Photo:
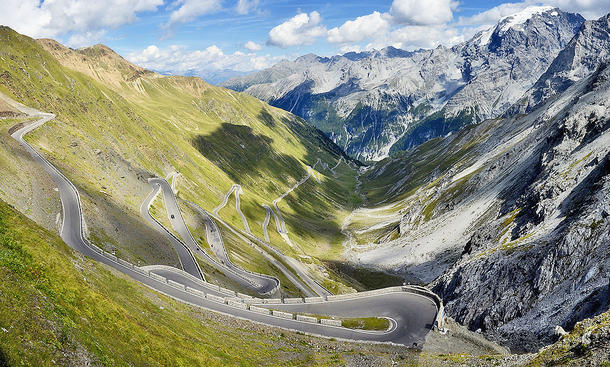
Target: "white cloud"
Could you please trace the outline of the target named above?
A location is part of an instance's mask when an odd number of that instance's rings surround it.
[[[297,46],[305,44],[312,44],[316,38],[320,37],[326,34],[326,28],[321,24],[321,17],[319,13],[315,11],[308,14],[306,13],[300,13],[287,21],[273,28],[269,33],[269,37],[268,44],[284,48],[292,46]]]
[[[210,46],[203,50],[190,51],[181,46],[173,45],[166,48],[162,49],[155,45],[151,45],[142,50],[130,53],[127,57],[129,61],[146,68],[159,71],[170,72],[174,74],[193,74],[202,75],[208,72],[222,70],[246,71],[260,70],[269,67],[274,63],[280,60],[283,57],[274,57],[267,55],[263,56],[259,56],[254,53],[245,53],[237,51],[231,54],[225,54],[220,48],[215,45]]]
[[[156,11],[159,6],[163,4],[163,0],[113,0],[101,1],[79,0],[46,0],[42,2],[38,0],[2,0],[2,7],[4,11],[0,12],[0,24],[6,25],[20,32],[36,38],[43,37],[55,37],[72,32],[72,39],[76,42],[98,37],[103,34],[104,30],[110,28],[116,28],[124,24],[131,23],[137,20],[137,13],[148,11]]]
[[[371,37],[383,34],[387,32],[390,26],[386,15],[380,13],[376,11],[371,14],[359,17],[354,20],[347,21],[339,27],[328,30],[328,42],[335,43],[359,42]]]
[[[449,0],[394,0],[391,7],[390,12],[395,22],[403,24],[420,25],[426,25],[443,24],[453,19],[453,11],[457,6],[457,2]]]
[[[491,25],[495,24],[503,17],[511,15],[519,12],[529,6],[529,4],[524,2],[519,3],[505,3],[492,8],[469,17],[460,17],[457,24],[464,25]]]
[[[368,44],[363,49],[382,48],[389,45],[400,48],[410,50],[421,48],[433,48],[439,45],[450,46],[469,39],[477,32],[497,23],[502,18],[519,12],[533,5],[549,5],[558,7],[562,10],[579,13],[589,19],[595,19],[610,12],[610,0],[526,0],[518,2],[507,2],[469,17],[460,17],[457,21],[453,21],[453,13],[459,4],[453,0],[394,0],[388,14],[377,12],[348,21],[339,27],[329,30],[327,36],[329,42],[341,44],[339,50],[343,52],[362,49],[362,41],[369,40]]]
[[[462,32],[455,28],[446,26],[433,26],[409,25],[391,32],[390,38],[388,43],[395,47],[407,50],[412,50],[422,48],[430,49],[440,45],[449,46],[456,44],[465,40]]]
[[[407,49],[425,48],[434,47],[440,44],[450,45],[463,40],[459,30],[452,28],[453,12],[459,3],[452,0],[394,0],[388,13],[375,12],[346,22],[341,26],[328,31],[327,40],[332,43],[341,43],[341,51],[361,48],[360,41],[371,40],[365,48],[382,48],[389,45]]]
[[[171,5],[175,7],[180,6],[170,14],[169,22],[164,26],[170,29],[173,25],[190,22],[202,15],[212,13],[221,9],[221,0],[177,0]]]
[[[344,54],[350,52],[361,52],[362,50],[362,48],[358,45],[351,45],[347,44],[349,45],[343,45],[340,49],[341,53]]]
[[[93,44],[100,43],[106,34],[106,30],[102,30],[83,32],[74,34],[70,37],[66,43],[68,46],[77,48],[79,47],[88,46]]]
[[[259,0],[239,0],[236,6],[236,10],[238,14],[244,15],[249,13],[257,9],[259,2]]]
[[[245,48],[251,51],[255,51],[254,52],[262,50],[263,46],[253,41],[249,41],[244,44],[244,46]]]
[[[552,5],[558,7],[564,11],[575,12],[579,13],[588,19],[596,19],[609,13],[610,13],[610,1],[606,0],[550,0],[541,2],[546,5]]]

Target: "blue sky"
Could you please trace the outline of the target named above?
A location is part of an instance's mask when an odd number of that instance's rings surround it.
[[[496,0],[472,0],[310,1],[250,0],[109,0],[102,1],[81,0],[0,0],[0,9],[12,9],[0,13],[0,24],[7,25],[22,33],[38,38],[45,37],[53,38],[72,47],[81,47],[103,42],[134,63],[153,69],[178,74],[208,75],[219,70],[234,70],[245,72],[265,68],[285,58],[290,59],[309,53],[327,56],[352,51],[383,48],[389,45],[406,49],[429,48],[442,44],[448,46],[470,38],[475,32],[490,26],[503,17],[519,11],[529,6],[544,5],[556,6],[567,11],[579,12],[587,18],[596,18],[610,11],[610,0],[527,0],[512,2]]]

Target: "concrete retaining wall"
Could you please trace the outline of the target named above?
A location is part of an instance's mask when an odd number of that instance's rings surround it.
[[[315,317],[306,316],[302,315],[296,315],[296,319],[299,321],[301,321],[313,323],[318,323],[318,319]]]
[[[134,267],[133,270],[136,272],[146,276],[150,276],[148,271],[142,269],[138,267]]]
[[[218,291],[221,293],[226,294],[228,296],[233,296],[233,297],[237,296],[237,293],[234,291],[219,287]]]
[[[307,297],[309,298],[305,298],[304,301],[306,303],[312,303],[323,302],[324,300],[324,298],[322,297]]]
[[[445,313],[444,308],[441,304],[441,306],[439,309],[435,319],[435,327],[439,329],[439,330],[443,330],[444,328]]]
[[[331,295],[327,296],[327,300],[329,301],[336,300],[343,300],[354,299],[359,298],[369,292],[360,292],[358,293],[349,294],[335,295]]]
[[[250,308],[249,306],[250,311],[255,312],[261,314],[267,315],[271,314],[271,310],[267,309],[268,308],[263,308],[251,305]]]
[[[214,295],[210,294],[206,294],[206,299],[207,299],[218,302],[223,303],[225,303],[225,299],[222,297],[221,297]]]
[[[186,286],[184,284],[176,282],[172,280],[167,280],[167,283],[171,286],[184,290],[186,290]]]
[[[157,280],[162,282],[166,282],[166,278],[154,273],[150,273],[150,277]]]
[[[118,262],[123,265],[129,268],[134,268],[134,266],[131,262],[130,264],[129,262],[122,259],[118,259]]]
[[[301,298],[285,298],[283,303],[288,304],[299,304],[304,303],[304,300]]]
[[[109,253],[105,253],[106,256],[115,261],[119,260],[118,259],[117,256],[114,255]]]
[[[274,316],[275,316],[287,319],[294,319],[294,315],[292,313],[288,313],[274,310],[272,312],[273,317]]]
[[[186,289],[186,291],[193,294],[201,297],[205,297],[205,293],[201,291],[191,288],[187,286]]]
[[[227,303],[229,306],[237,308],[244,309],[244,310],[248,308],[247,304],[245,304],[245,303],[232,300],[228,300]]]
[[[342,326],[342,322],[341,320],[325,319],[320,319],[320,323],[324,325],[338,326]]]
[[[264,304],[281,304],[282,302],[282,300],[280,299],[263,299],[262,302]]]

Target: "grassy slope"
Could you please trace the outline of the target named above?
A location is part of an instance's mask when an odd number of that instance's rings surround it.
[[[55,186],[52,180],[45,174],[40,174],[40,166],[30,158],[29,154],[9,135],[9,130],[23,123],[30,123],[29,119],[17,118],[0,119],[0,164],[2,168],[0,176],[0,200],[10,201],[14,206],[29,217],[35,220],[44,227],[50,229],[56,227],[56,215],[62,210],[59,201],[59,195],[53,190]]]
[[[380,364],[389,364],[389,359],[399,355],[403,358],[412,358],[411,352],[390,347],[374,347],[326,341],[255,325],[186,306],[151,291],[103,266],[74,253],[54,234],[38,226],[0,200],[0,288],[0,365],[83,365],[88,361],[95,365],[144,365],[148,366],[181,365],[223,366],[296,365],[339,364],[365,353],[378,358]]]
[[[102,247],[115,250],[129,260],[147,263],[175,263],[175,255],[166,240],[150,231],[138,214],[139,205],[150,189],[145,179],[153,175],[164,176],[175,169],[181,173],[179,188],[181,197],[195,202],[210,211],[235,181],[243,186],[242,207],[255,233],[262,237],[262,231],[256,223],[263,221],[265,213],[260,204],[273,200],[306,174],[304,164],[313,165],[318,157],[332,166],[341,154],[322,134],[287,112],[275,109],[249,96],[210,86],[197,78],[167,77],[116,66],[125,64],[99,45],[80,54],[81,64],[77,63],[74,52],[63,48],[52,52],[68,66],[63,66],[37,43],[6,28],[0,30],[1,52],[0,67],[6,71],[0,81],[0,90],[26,104],[58,114],[58,119],[35,131],[28,139],[36,145],[75,182],[82,192],[85,212],[92,235]],[[307,250],[314,248],[316,243],[337,243],[340,215],[349,204],[344,195],[333,193],[327,195],[324,189],[314,193],[316,200],[325,204],[327,215],[323,218],[310,209],[303,209],[302,200],[292,200],[288,209],[297,212],[315,227],[328,227],[329,217],[333,223],[330,230],[311,233],[295,233],[293,240]],[[286,248],[280,236],[272,235],[273,245]],[[351,184],[348,178],[339,183],[346,188]],[[296,227],[300,218],[291,218],[289,222]],[[241,229],[241,220],[230,223]],[[61,59],[61,52],[72,56]],[[136,233],[138,237],[122,235]]]

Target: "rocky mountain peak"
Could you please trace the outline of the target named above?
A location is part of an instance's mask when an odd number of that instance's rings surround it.
[[[559,40],[567,38],[565,34],[559,34],[559,32],[567,33],[569,36],[568,40],[576,33],[585,20],[581,15],[562,11],[558,8],[547,6],[533,6],[525,9],[518,13],[508,16],[502,18],[496,25],[478,33],[466,44],[473,44],[483,48],[489,48],[492,52],[507,44],[511,45],[524,40],[523,38],[534,39],[543,34],[542,42],[548,41],[548,34],[555,30],[558,32],[557,37]]]
[[[532,110],[552,96],[564,91],[570,86],[595,71],[599,65],[610,59],[610,13],[597,20],[588,21],[584,22],[576,34],[561,51],[541,77],[524,96],[519,103],[514,106],[508,111],[509,116]]]
[[[392,47],[325,58],[310,54],[251,75],[230,79],[223,86],[248,93],[273,105],[295,113],[323,131],[352,156],[362,160],[380,160],[394,151],[409,149],[435,137],[443,136],[468,124],[501,115],[531,88],[561,50],[565,47],[585,20],[582,16],[551,7],[530,7],[516,14],[503,18],[493,27],[476,35],[470,40],[449,48],[442,46],[432,50],[405,51]]]
[[[503,33],[512,28],[512,29],[519,28],[527,22],[531,21],[535,17],[544,15],[551,16],[558,16],[560,11],[559,9],[551,6],[530,6],[517,13],[501,18],[497,26],[498,31]]]

